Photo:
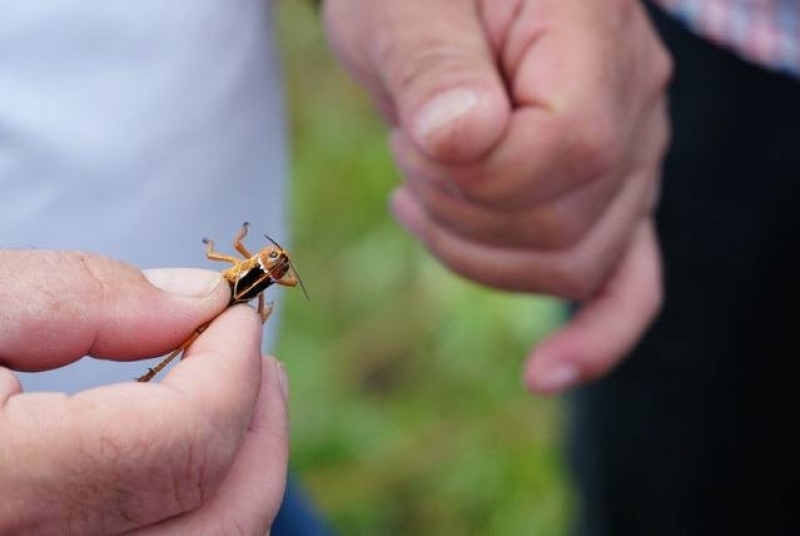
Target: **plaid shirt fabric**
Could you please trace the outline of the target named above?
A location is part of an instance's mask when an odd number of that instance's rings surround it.
[[[731,49],[747,60],[800,78],[800,0],[655,0],[665,9],[688,25],[692,30],[717,44]]]

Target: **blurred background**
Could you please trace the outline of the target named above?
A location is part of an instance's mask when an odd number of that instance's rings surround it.
[[[477,287],[445,271],[389,217],[387,197],[399,180],[387,150],[385,132],[365,97],[336,66],[326,46],[317,14],[306,1],[277,2],[291,119],[293,151],[293,257],[312,298],[307,302],[300,291],[285,292],[283,325],[276,353],[286,362],[292,385],[292,466],[334,529],[342,533],[377,531],[384,533],[566,533],[572,501],[564,460],[559,400],[530,397],[520,381],[521,366],[530,347],[556,325],[563,314],[559,302],[539,297],[504,294]]]

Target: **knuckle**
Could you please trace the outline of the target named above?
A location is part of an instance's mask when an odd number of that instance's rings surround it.
[[[171,482],[172,500],[183,511],[191,510],[204,503],[213,492],[216,480],[213,461],[209,457],[209,453],[206,448],[197,445],[192,440],[184,445],[182,456],[184,463],[173,465],[170,476]]]
[[[124,469],[120,472],[131,476],[138,481],[126,484],[121,480],[121,485],[131,493],[118,494],[123,500],[116,505],[118,511],[123,513],[126,518],[150,519],[162,512],[170,512],[176,514],[192,510],[204,503],[211,494],[213,488],[209,461],[204,450],[197,447],[195,442],[190,440],[169,444],[169,452],[140,443],[133,452],[131,448],[117,450],[117,465]],[[148,489],[147,497],[140,496],[136,490]]]
[[[639,13],[640,9],[636,0],[607,0],[607,5],[606,9],[613,9],[623,21],[630,21]]]
[[[653,288],[642,296],[643,304],[643,315],[649,319],[654,318],[659,312],[663,306],[665,298],[663,284],[660,280],[659,283]]]
[[[535,223],[531,227],[536,229],[535,238],[537,246],[548,249],[568,249],[578,244],[583,238],[591,226],[591,220],[587,212],[573,210],[562,204],[556,204],[543,209],[537,214]]]
[[[588,277],[584,274],[568,274],[564,281],[565,285],[564,290],[564,297],[579,302],[584,302],[589,300],[596,293],[596,284]]]
[[[105,526],[113,527],[115,532],[146,525],[163,518],[179,514],[194,508],[200,503],[195,490],[175,476],[175,458],[159,456],[160,451],[144,441],[132,441],[123,434],[111,434],[98,437],[96,441],[81,446],[74,452],[70,472],[64,474],[63,481],[68,483],[70,492],[67,496],[58,499],[69,513],[70,529],[78,533],[93,532],[101,517]]]
[[[654,79],[659,93],[664,92],[674,77],[675,69],[674,61],[671,55],[663,45],[659,45],[653,64],[654,74]]]
[[[82,252],[75,252],[74,261],[77,265],[78,269],[85,275],[84,280],[91,288],[88,296],[96,302],[96,306],[103,308],[111,301],[110,297],[113,293],[111,283],[100,265],[105,259],[101,257],[97,258]]]
[[[659,111],[660,117],[656,129],[654,146],[657,152],[657,161],[661,162],[670,147],[672,135],[672,128],[671,123],[668,118],[668,114],[666,102],[664,102],[660,107]],[[660,176],[660,171],[655,171],[654,176]]]
[[[554,264],[552,281],[553,293],[559,297],[580,302],[584,302],[590,299],[597,291],[599,284],[598,278],[588,265],[573,255],[568,255]]]
[[[195,418],[190,420],[185,430],[186,439],[180,459],[182,463],[176,465],[176,475],[187,498],[194,501],[198,504],[204,503],[218,488],[231,466],[239,445],[240,438],[237,434],[232,434],[226,425],[215,424],[211,418],[204,414],[198,414]]]
[[[249,534],[268,534],[268,525],[266,525],[259,531],[255,530],[255,528],[248,530],[244,523],[237,519],[224,519],[219,521],[218,534],[222,534],[234,536],[245,536]]]
[[[573,148],[574,164],[577,168],[578,175],[588,182],[608,175],[614,168],[619,160],[619,150],[613,130],[609,127],[603,126],[610,121],[586,121],[581,129]]]
[[[173,427],[170,432],[160,433],[160,440],[155,442],[132,438],[128,430],[119,431],[118,436],[111,435],[102,439],[103,446],[100,455],[107,474],[114,476],[113,480],[106,483],[104,494],[107,498],[107,511],[115,518],[139,525],[197,509],[212,497],[222,481],[229,467],[227,454],[214,447],[218,442],[208,440],[208,425],[203,423],[203,419],[185,418],[181,426]]]
[[[623,153],[615,123],[610,114],[601,110],[590,110],[586,111],[578,111],[563,119],[560,128],[564,134],[562,160],[564,173],[573,187],[583,186],[607,176],[618,166],[622,158]]]
[[[468,65],[463,55],[455,45],[442,42],[435,37],[423,38],[414,35],[415,42],[410,44],[408,39],[395,36],[391,39],[380,39],[376,48],[376,64],[388,66],[383,71],[387,79],[388,86],[396,92],[404,92],[426,86],[430,79],[429,74],[436,73],[436,80],[446,79],[448,73],[455,73],[467,70]]]

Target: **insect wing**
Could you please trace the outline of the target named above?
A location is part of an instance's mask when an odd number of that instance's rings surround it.
[[[253,263],[252,265],[244,266],[236,275],[235,279],[231,281],[232,289],[232,302],[239,303],[248,302],[256,297],[275,282],[274,278],[266,271],[260,263]]]

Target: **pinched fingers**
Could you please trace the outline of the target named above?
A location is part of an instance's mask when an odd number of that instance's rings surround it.
[[[0,408],[8,398],[19,393],[22,389],[20,381],[15,374],[5,367],[0,367]]]
[[[87,355],[112,359],[128,360],[159,355],[177,346],[198,326],[213,318],[227,306],[230,291],[218,272],[192,269],[166,269],[143,272],[127,264],[99,255],[77,252],[29,250],[0,250],[0,270],[4,275],[0,282],[0,363],[17,370],[34,371],[49,369],[67,364]]]
[[[5,400],[0,418],[0,493],[4,498],[0,511],[0,533],[46,533],[67,530],[76,533],[113,533],[145,526],[201,507],[214,496],[234,464],[252,419],[261,387],[261,326],[256,314],[245,306],[231,308],[216,319],[196,342],[179,365],[173,368],[162,384],[142,384],[134,382],[93,389],[71,397],[52,393],[11,395]]]

